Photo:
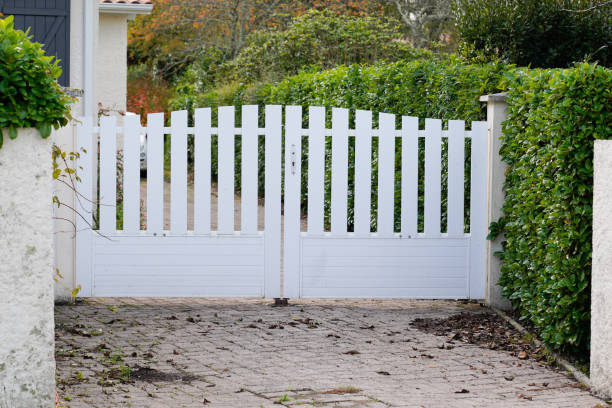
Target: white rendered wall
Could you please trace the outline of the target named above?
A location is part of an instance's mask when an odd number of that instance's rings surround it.
[[[11,140],[5,136],[4,145],[0,150],[0,249],[0,363],[0,406],[16,408],[27,407],[54,407],[55,402],[54,320],[53,311],[53,235],[52,208],[51,139],[43,140],[36,129],[20,129],[16,140]]]
[[[593,390],[597,393],[607,398],[612,398],[612,296],[612,233],[612,140],[595,140],[594,167],[593,233],[592,283],[591,318],[591,338],[590,377]]]
[[[96,68],[95,85],[97,98],[96,103],[101,102],[104,108],[109,108],[114,111],[126,111],[127,85],[127,14],[100,14],[99,21],[99,27],[98,48],[96,54]]]
[[[59,269],[64,278],[55,285],[55,298],[63,300],[70,299],[75,282],[75,243],[72,225],[68,221],[56,220],[54,224],[55,254],[55,267]],[[70,87],[84,90],[84,57],[85,53],[84,44],[84,0],[71,0],[70,33]],[[65,152],[75,151],[76,139],[73,125],[69,124],[68,126],[53,132],[53,141]],[[72,191],[59,183],[55,183],[55,191],[61,202],[74,206],[74,195]],[[55,210],[55,216],[75,222],[74,212],[65,207]],[[78,117],[88,114],[83,109],[82,101],[77,101],[72,107],[72,117]],[[98,24],[98,1],[94,1],[93,13],[95,18],[91,18],[94,22],[94,40],[97,40]],[[94,106],[95,111],[91,111],[88,115],[95,115],[98,107]],[[95,55],[96,47],[95,41],[93,45]],[[94,91],[93,100],[97,100]]]

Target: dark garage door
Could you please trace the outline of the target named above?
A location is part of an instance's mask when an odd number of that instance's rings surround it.
[[[41,43],[48,55],[52,55],[59,59],[63,72],[58,82],[64,86],[69,86],[69,66],[70,32],[69,16],[70,0],[0,0],[0,10],[5,16],[14,15],[15,28],[25,31],[29,28],[34,41]]]

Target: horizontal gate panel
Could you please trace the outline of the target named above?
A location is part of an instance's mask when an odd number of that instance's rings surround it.
[[[264,295],[264,236],[249,237],[185,236],[176,237],[128,236],[111,235],[107,238],[98,236],[94,236],[92,261],[93,281],[93,296],[186,296],[209,297],[225,296],[260,297]]]
[[[315,238],[302,236],[301,247],[302,267],[301,271],[302,297],[421,298],[465,298],[468,294],[469,249],[469,238],[412,239],[390,238],[341,238],[331,239],[327,237]]]

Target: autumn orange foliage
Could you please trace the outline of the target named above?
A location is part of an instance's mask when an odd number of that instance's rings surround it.
[[[152,113],[163,112],[168,113],[168,101],[172,96],[172,91],[170,85],[162,79],[153,79],[150,73],[146,73],[133,77],[128,80],[127,99],[127,111],[141,115],[141,120],[145,123],[147,114]]]

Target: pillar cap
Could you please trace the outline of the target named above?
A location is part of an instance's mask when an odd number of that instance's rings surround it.
[[[503,93],[500,93],[485,95],[480,96],[480,102],[504,102],[506,101],[507,93],[505,92],[501,92]]]

